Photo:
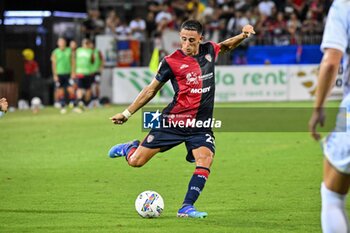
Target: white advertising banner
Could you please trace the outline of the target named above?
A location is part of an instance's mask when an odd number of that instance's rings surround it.
[[[179,33],[178,31],[170,30],[167,29],[162,32],[162,46],[166,54],[169,54],[181,47],[181,45],[179,39]]]
[[[314,99],[317,83],[317,79],[318,65],[275,65],[263,66],[257,65],[255,66],[217,66],[215,74],[216,82],[216,91],[215,102],[222,102],[245,101],[287,101],[310,100]],[[115,68],[113,72],[113,103],[131,103],[141,90],[152,80],[153,76],[147,67],[141,67],[139,68]],[[171,101],[174,93],[170,82],[167,82],[158,96],[154,98],[153,102],[167,103]],[[337,86],[333,88],[332,95],[332,99],[340,99],[342,94],[342,88]]]
[[[216,69],[216,102],[247,101],[280,101],[287,100],[288,96],[288,78],[284,67],[278,66],[241,66],[237,67],[223,66],[218,66]]]
[[[131,103],[137,96],[142,89],[150,83],[154,76],[155,75],[150,72],[148,67],[140,67],[136,68],[114,68],[113,73],[113,96],[112,101],[113,103],[124,104]],[[167,103],[171,101],[173,97],[174,93],[170,82],[167,82],[163,87],[160,92],[156,95],[152,101],[154,103]]]
[[[111,35],[97,35],[96,38],[96,47],[102,54],[105,60],[105,66],[108,67],[115,67],[117,63],[117,59],[116,50],[117,52],[116,46],[116,42],[115,38]]]

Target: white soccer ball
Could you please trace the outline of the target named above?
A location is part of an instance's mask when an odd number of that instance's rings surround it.
[[[150,218],[159,217],[163,211],[164,209],[164,202],[162,197],[157,192],[153,191],[145,191],[138,195],[138,196],[135,202],[135,206],[136,210],[141,217],[146,218]]]
[[[42,104],[42,102],[40,98],[38,97],[34,97],[33,99],[32,97],[31,104],[32,108],[40,108]]]

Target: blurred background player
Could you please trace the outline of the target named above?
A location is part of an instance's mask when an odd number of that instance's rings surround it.
[[[323,126],[325,117],[324,112],[324,105],[327,97],[334,84],[338,71],[343,56],[343,62],[342,67],[344,67],[343,80],[344,88],[343,99],[340,106],[343,110],[346,109],[346,115],[339,113],[337,120],[335,129],[323,142],[324,163],[323,180],[321,187],[322,204],[321,219],[322,229],[324,233],[346,233],[350,232],[349,221],[346,212],[345,205],[345,201],[350,185],[350,59],[350,1],[342,0],[336,0],[333,3],[328,15],[322,42],[321,47],[324,53],[320,66],[316,96],[313,113],[309,123],[309,128],[312,136],[315,140],[319,140],[321,136],[316,130],[317,125]]]
[[[1,98],[0,101],[0,118],[7,112],[8,108],[8,103],[6,98]]]
[[[175,92],[175,96],[173,100],[163,111],[163,115],[158,111],[152,116],[155,119],[165,115],[177,117],[171,119],[172,122],[187,119],[191,121],[212,119],[214,105],[215,87],[215,62],[218,56],[219,52],[225,52],[230,51],[237,47],[244,39],[255,33],[251,25],[244,26],[241,34],[226,40],[218,44],[211,41],[202,43],[203,37],[203,27],[199,21],[195,20],[188,20],[181,25],[180,34],[181,49],[178,49],[170,55],[165,57],[160,63],[156,77],[151,82],[148,86],[144,88],[129,107],[122,113],[118,113],[110,118],[114,124],[122,124],[127,121],[129,117],[150,101],[167,81],[171,80]],[[210,173],[210,169],[213,161],[215,150],[214,134],[211,127],[161,127],[159,128],[153,128],[142,143],[136,140],[129,143],[119,144],[112,147],[108,153],[111,158],[121,157],[124,156],[130,166],[136,167],[140,167],[147,163],[155,154],[168,150],[184,142],[187,149],[187,155],[186,160],[196,164],[195,170],[189,183],[187,192],[182,205],[177,214],[178,217],[203,218],[207,216],[206,212],[196,211],[194,205],[203,189]],[[201,92],[196,92],[196,90],[201,90]],[[207,77],[203,79],[199,77]]]
[[[67,41],[62,37],[58,39],[57,44],[58,47],[52,52],[51,57],[52,69],[53,77],[56,87],[56,96],[58,99],[61,108],[60,112],[64,115],[67,111],[65,107],[68,103],[74,102],[74,90],[71,85],[72,61],[72,49],[67,47]]]
[[[100,92],[100,82],[101,76],[104,66],[105,63],[104,58],[100,50],[98,50],[95,46],[93,42],[91,42],[91,47],[93,50],[93,57],[94,57],[92,66],[91,87],[91,91],[92,95],[90,104],[93,106],[99,106]]]
[[[78,106],[78,108],[73,109],[77,112],[81,112],[85,107],[85,103],[88,103],[91,99],[91,89],[93,70],[94,57],[90,39],[83,39],[81,47],[77,48],[75,55],[73,58],[73,71],[72,75],[76,80],[78,88],[76,95],[76,99]]]
[[[24,61],[24,76],[21,81],[20,94],[20,98],[19,102],[23,102],[23,107],[24,109],[29,107],[29,104],[33,96],[32,95],[33,82],[34,78],[36,78],[40,76],[39,67],[38,63],[34,60],[35,56],[34,51],[31,49],[27,48],[22,51],[22,53]],[[19,108],[21,108],[22,104],[19,104]]]

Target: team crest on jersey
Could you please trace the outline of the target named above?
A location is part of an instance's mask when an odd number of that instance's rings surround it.
[[[195,72],[191,72],[187,74],[186,77],[187,81],[186,83],[187,85],[194,84],[198,84],[198,77],[196,73]]]
[[[147,143],[151,143],[154,139],[154,135],[148,135],[147,140],[146,138]]]
[[[205,59],[209,61],[210,63],[212,60],[212,56],[210,54],[206,54],[205,57]]]

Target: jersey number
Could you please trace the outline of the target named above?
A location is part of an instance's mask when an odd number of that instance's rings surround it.
[[[209,134],[204,135],[207,137],[206,142],[208,142],[214,145],[215,145],[215,141],[213,137]]]

